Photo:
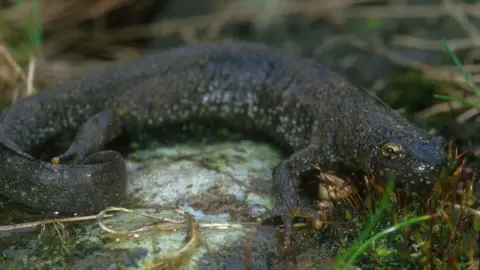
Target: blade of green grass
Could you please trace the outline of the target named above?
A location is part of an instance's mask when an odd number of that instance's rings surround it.
[[[28,41],[29,49],[33,54],[37,53],[40,48],[42,44],[43,27],[41,17],[40,5],[38,0],[35,0],[30,2],[31,8],[28,18],[25,18],[25,22],[26,22],[24,30],[25,32],[25,36]],[[17,6],[21,6],[24,2],[21,0],[16,0],[15,2]]]
[[[451,101],[455,101],[467,106],[469,106],[476,109],[480,111],[480,106],[477,105],[460,98],[451,96],[441,95],[434,95],[435,98],[442,100]]]
[[[392,233],[404,227],[431,219],[437,216],[438,215],[432,214],[428,214],[430,215],[426,215],[406,220],[386,229],[378,233],[366,241],[357,248],[351,257],[347,261],[344,269],[350,269],[350,268],[353,264],[358,256],[370,245],[375,241],[384,236],[390,233]]]
[[[36,51],[41,47],[42,43],[42,35],[43,29],[41,19],[41,14],[38,1],[33,1],[32,3],[31,20],[27,27],[27,34],[29,41],[33,47],[34,50]]]
[[[389,203],[390,195],[393,191],[394,187],[394,181],[390,180],[388,183],[378,207],[375,212],[371,219],[369,220],[367,225],[350,249],[336,259],[336,269],[338,269],[339,265],[347,259],[352,253],[354,254],[362,242],[363,242],[367,239],[369,234],[378,223],[384,210],[388,207]]]
[[[456,56],[450,49],[446,41],[444,40],[442,40],[443,45],[446,50],[449,54],[454,62],[467,82],[468,85],[470,86],[477,97],[479,100],[480,98],[480,92],[477,88],[473,83],[470,76],[467,73],[464,68],[463,65]]]

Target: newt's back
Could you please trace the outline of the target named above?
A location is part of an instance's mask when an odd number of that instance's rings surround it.
[[[132,61],[121,63],[99,72],[91,74],[80,80],[62,86],[55,90],[30,97],[3,112],[3,121],[0,132],[10,129],[16,135],[10,137],[26,152],[34,145],[41,144],[59,132],[68,129],[76,129],[90,117],[108,108],[114,108],[118,111],[125,113],[125,125],[137,128],[141,125],[161,125],[167,122],[196,117],[210,118],[214,117],[227,118],[262,130],[266,129],[271,135],[296,149],[308,144],[312,130],[324,119],[341,116],[342,112],[340,108],[343,99],[359,100],[358,89],[351,87],[348,82],[311,59],[301,58],[296,54],[258,44],[224,42],[212,44],[193,45],[161,52]]]

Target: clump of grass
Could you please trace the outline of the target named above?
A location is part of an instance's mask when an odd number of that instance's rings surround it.
[[[393,181],[389,181],[386,192],[379,203],[379,206],[373,214],[372,218],[367,221],[365,228],[361,233],[354,243],[351,248],[337,258],[336,263],[336,267],[340,267],[341,263],[345,265],[345,269],[349,269],[353,264],[359,255],[359,254],[363,252],[365,248],[365,243],[371,243],[371,241],[366,241],[369,236],[369,234],[380,220],[384,212],[389,205],[389,195],[393,190],[394,186]]]

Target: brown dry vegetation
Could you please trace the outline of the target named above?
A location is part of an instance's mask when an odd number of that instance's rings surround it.
[[[146,41],[167,36],[176,36],[186,43],[196,43],[219,39],[223,39],[219,32],[227,25],[236,23],[253,22],[257,25],[268,24],[268,21],[291,15],[299,14],[341,25],[348,18],[406,19],[451,17],[457,21],[464,31],[463,37],[448,40],[448,44],[454,52],[461,51],[464,55],[465,70],[471,74],[474,82],[478,82],[480,67],[476,62],[480,45],[480,33],[475,24],[470,22],[470,17],[480,15],[480,4],[461,4],[451,0],[441,0],[438,4],[420,5],[408,5],[400,1],[392,1],[391,5],[364,6],[359,4],[378,2],[369,0],[309,0],[288,2],[284,1],[277,5],[267,4],[274,1],[255,1],[221,0],[199,1],[210,5],[204,7],[192,5],[190,1],[161,1],[145,0],[141,1],[121,0],[74,0],[70,1],[50,0],[37,1],[2,1],[0,12],[0,92],[3,97],[9,97],[13,99],[33,93],[34,89],[40,89],[66,80],[74,75],[103,66],[106,60],[115,60],[130,59],[144,53],[144,46]],[[350,40],[353,46],[384,55],[397,64],[423,72],[426,76],[440,80],[452,80],[463,84],[464,80],[455,65],[438,66],[403,57],[383,44],[361,39],[353,35],[332,36],[318,47],[327,46],[340,40]],[[396,35],[391,38],[391,45],[437,51],[444,50],[440,40],[430,40],[414,36]],[[461,104],[445,101],[419,113],[423,118],[453,109],[461,109]],[[458,121],[464,121],[474,116],[477,112],[470,110],[458,116]],[[446,86],[439,90],[458,97],[458,91],[453,91]],[[162,10],[170,11],[174,16],[163,16]],[[182,12],[181,6],[194,6]],[[190,12],[194,8],[204,12]],[[38,9],[40,16],[33,16]],[[35,32],[41,40],[35,40]],[[156,10],[160,15],[153,14],[152,10]],[[204,35],[198,35],[199,31],[204,31]],[[472,101],[474,96],[467,99]]]

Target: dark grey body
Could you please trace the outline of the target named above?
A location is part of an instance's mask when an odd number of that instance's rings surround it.
[[[252,127],[269,135],[279,142],[289,146],[294,153],[275,168],[273,179],[285,206],[301,214],[314,214],[313,209],[300,201],[293,183],[294,178],[314,165],[327,169],[332,162],[347,162],[355,168],[374,170],[380,175],[388,171],[395,173],[399,182],[409,182],[415,186],[429,184],[434,180],[432,176],[445,161],[444,142],[442,138],[431,136],[425,131],[412,125],[378,102],[367,92],[354,87],[342,77],[330,71],[315,60],[301,57],[294,53],[249,43],[216,43],[182,47],[162,52],[133,61],[119,64],[107,70],[90,75],[79,81],[24,99],[4,110],[0,117],[0,140],[3,144],[0,159],[0,193],[33,207],[72,212],[96,212],[106,206],[118,204],[124,195],[124,167],[115,152],[98,152],[104,144],[125,130],[136,130],[145,126],[156,126],[193,118],[223,118],[245,128]],[[57,165],[36,161],[25,153],[67,129],[79,129],[77,138],[69,150],[60,157],[60,163],[70,163],[74,165]],[[387,159],[379,154],[383,142],[393,142],[401,147],[401,152],[393,159]],[[94,172],[108,166],[122,169],[117,173],[109,170],[111,178],[101,180]],[[63,191],[72,190],[84,199],[74,201],[67,196],[54,197]],[[52,172],[48,179],[37,174],[53,168],[64,170],[64,174]],[[12,156],[34,163],[28,166],[20,160],[13,164],[5,161]],[[285,213],[283,217],[287,224],[291,221],[291,214]],[[117,193],[105,200],[108,189]],[[83,165],[85,159],[97,165]],[[77,168],[75,177],[67,174]],[[97,152],[95,157],[86,158]]]

